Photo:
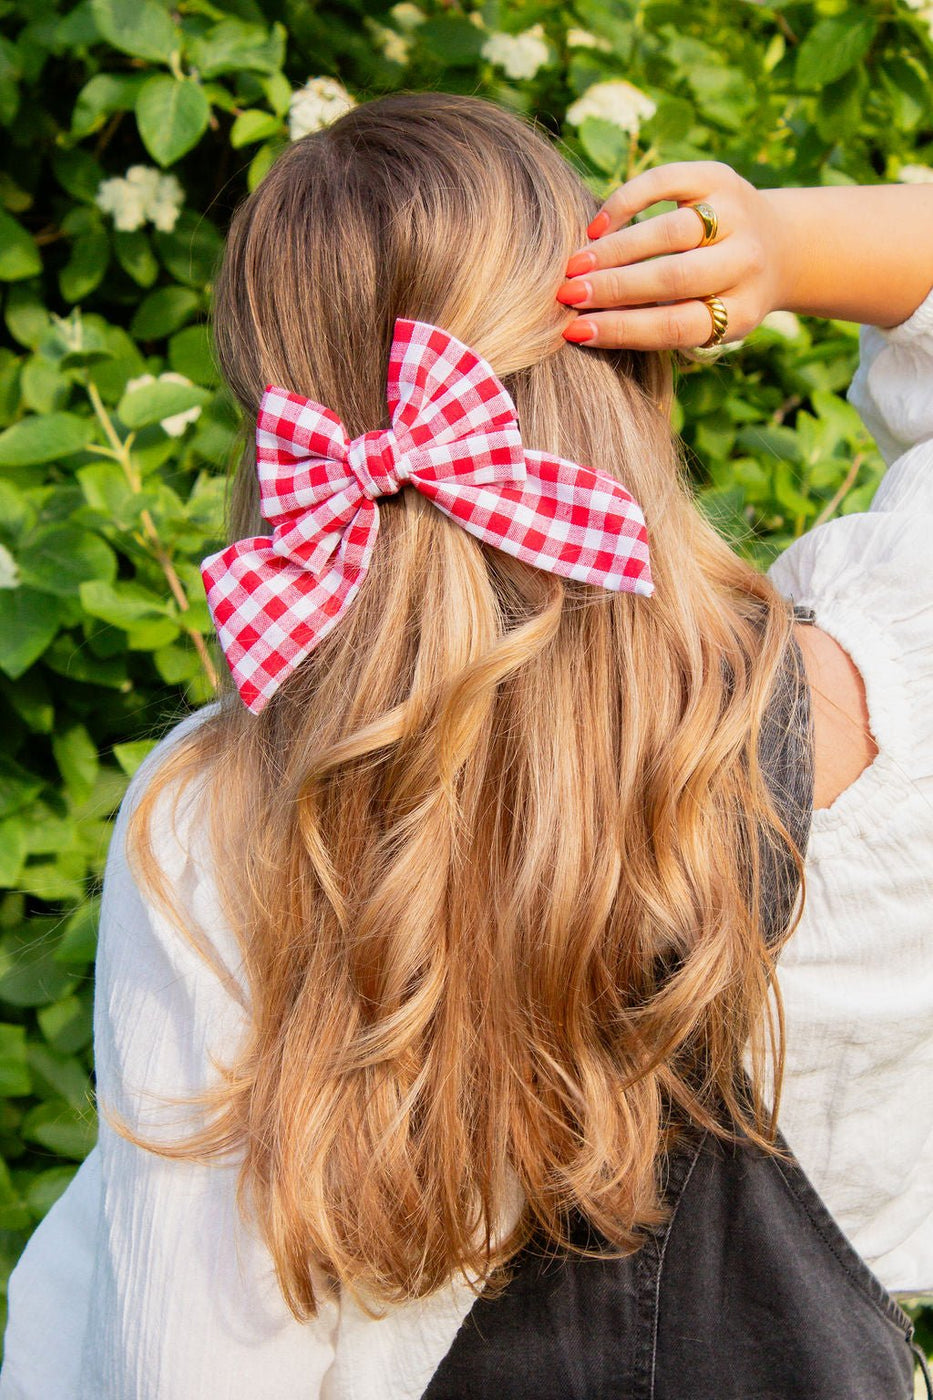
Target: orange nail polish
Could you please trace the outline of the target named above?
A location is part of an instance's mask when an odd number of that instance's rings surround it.
[[[593,239],[599,238],[608,229],[610,221],[609,216],[604,210],[594,217],[588,228],[588,236]]]
[[[582,252],[572,256],[567,263],[565,274],[568,278],[580,276],[593,269],[596,262],[595,256],[590,252]]]
[[[562,286],[556,294],[556,299],[563,304],[573,306],[580,304],[589,298],[591,294],[591,288],[587,282],[577,282],[569,285]]]
[[[596,329],[593,323],[586,320],[577,319],[563,331],[563,339],[573,343],[586,343],[596,336]]]

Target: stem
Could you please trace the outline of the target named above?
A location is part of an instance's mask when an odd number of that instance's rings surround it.
[[[100,453],[116,460],[122,467],[133,492],[139,494],[142,490],[140,475],[134,465],[130,451],[133,435],[125,441],[121,439],[101,399],[96,385],[90,379],[86,386],[95,413],[110,443],[110,449],[98,448]],[[136,537],[160,566],[181,612],[190,612],[190,605],[169,553],[160,536],[148,507],[139,512],[144,534]],[[194,645],[211,686],[216,691],[219,685],[219,678],[202,635],[197,629],[183,623],[184,629]]]
[[[854,484],[861,466],[865,460],[864,453],[856,453],[843,481],[835,494],[819,513],[813,523],[812,529],[828,520]]]

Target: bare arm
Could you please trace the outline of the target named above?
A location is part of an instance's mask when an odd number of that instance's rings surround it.
[[[699,298],[717,294],[730,315],[726,341],[740,339],[775,308],[890,327],[901,322],[918,306],[933,285],[933,187],[897,185],[758,190],[725,164],[703,161],[661,165],[615,189],[589,228],[593,241],[572,258],[557,298],[580,313],[564,332],[568,339],[585,345],[647,349],[698,346],[710,335],[710,314]],[[683,207],[633,224],[634,215],[661,201],[709,202],[720,218],[716,241],[701,249],[702,226],[695,212]]]

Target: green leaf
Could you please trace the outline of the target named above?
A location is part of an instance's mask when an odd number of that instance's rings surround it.
[[[58,631],[61,619],[61,604],[56,598],[27,586],[12,590],[0,590],[0,669],[13,680],[18,679],[38,657],[42,655]]]
[[[172,286],[159,289],[149,294],[138,307],[131,323],[131,333],[140,340],[158,339],[170,334],[192,319],[200,308],[201,298],[195,290],[185,287]]]
[[[107,270],[110,257],[110,245],[108,236],[103,227],[87,230],[75,239],[68,262],[59,272],[59,286],[63,300],[73,303],[82,300],[100,285]]]
[[[16,1007],[32,1007],[45,1005],[71,993],[78,984],[76,977],[55,963],[53,955],[56,944],[53,931],[57,928],[58,920],[33,916],[28,928],[5,935],[0,942],[0,965],[4,970],[0,982],[0,999]]]
[[[17,281],[38,275],[42,269],[41,259],[38,248],[32,238],[22,226],[4,210],[0,209],[0,281]]]
[[[427,20],[418,26],[418,40],[429,52],[451,67],[471,66],[478,61],[485,36],[481,30],[464,16],[454,16]]]
[[[69,150],[60,152],[53,158],[52,167],[56,179],[65,191],[78,201],[85,203],[93,203],[100,183],[104,177],[104,171],[96,159],[87,151],[78,146]]]
[[[129,692],[134,687],[128,675],[125,658],[100,658],[91,653],[87,645],[71,636],[63,635],[55,638],[43,655],[43,665],[55,673],[71,681],[76,681],[120,692]]]
[[[255,142],[263,141],[279,132],[282,126],[281,119],[267,112],[253,109],[241,112],[235,120],[230,132],[230,144],[236,149]]]
[[[114,580],[117,572],[117,560],[113,550],[100,536],[76,526],[54,524],[35,532],[27,541],[21,565],[23,581],[42,591],[65,597],[76,596],[81,583],[90,579]]]
[[[13,1183],[6,1162],[0,1159],[0,1230],[10,1231],[23,1228],[30,1223],[31,1217],[28,1207],[20,1196]]]
[[[93,437],[95,426],[93,420],[64,412],[58,412],[25,418],[0,433],[0,466],[17,467],[56,461],[66,456],[82,450]]]
[[[146,756],[156,745],[158,741],[154,740],[138,740],[113,745],[114,755],[123,770],[128,776],[132,777]]]
[[[67,728],[60,731],[53,737],[52,746],[54,756],[65,784],[77,802],[83,801],[93,789],[99,765],[99,756],[97,747],[84,725],[77,722]]]
[[[166,269],[175,280],[191,287],[202,288],[213,280],[223,249],[223,239],[214,225],[205,217],[184,209],[171,233],[156,232],[153,237],[155,248]]]
[[[153,0],[92,0],[91,9],[101,35],[115,48],[132,56],[152,61],[168,63],[180,46],[180,37],[168,12]]]
[[[32,1093],[32,1084],[26,1057],[26,1032],[24,1027],[18,1025],[0,1024],[0,1097],[13,1097],[26,1095]]]
[[[821,88],[841,77],[865,57],[877,30],[877,21],[874,16],[851,8],[841,15],[820,21],[804,38],[797,52],[796,77],[798,83],[803,89]]]
[[[80,593],[84,609],[93,617],[97,617],[122,630],[128,630],[140,623],[165,618],[168,606],[166,601],[135,581],[119,581],[113,584],[95,580],[80,585]]]
[[[29,1039],[27,1046],[27,1059],[37,1097],[63,1099],[75,1109],[82,1110],[90,1105],[90,1085],[88,1073],[77,1058],[60,1056],[39,1039]]]
[[[624,167],[628,159],[630,146],[630,136],[615,123],[589,116],[581,124],[579,131],[580,141],[586,153],[597,167],[608,174],[617,175]]]
[[[282,68],[285,57],[285,32],[281,25],[275,24],[271,32],[263,25],[247,23],[239,19],[224,19],[200,36],[192,40],[189,45],[191,61],[203,78],[208,79],[224,74],[248,71],[272,75]]]
[[[22,366],[21,386],[23,405],[35,413],[46,414],[54,412],[62,408],[71,396],[72,386],[65,375],[43,357],[34,354]]]
[[[13,888],[19,878],[27,853],[26,827],[23,817],[11,817],[0,822],[0,887]]]
[[[117,410],[120,420],[129,428],[136,429],[204,404],[210,397],[209,391],[196,385],[182,385],[169,381],[157,381],[128,391],[120,401]]]
[[[10,333],[17,342],[31,349],[37,347],[50,328],[50,315],[41,300],[35,285],[28,286],[20,284],[11,286],[7,293],[5,309],[5,322]]]
[[[100,129],[112,112],[133,110],[140,89],[147,79],[146,74],[128,74],[98,73],[79,92],[72,114],[71,134],[79,139]]]
[[[0,753],[0,816],[5,817],[19,811],[32,802],[42,788],[42,781],[8,755]]]
[[[146,232],[141,229],[129,232],[115,230],[113,234],[113,247],[118,263],[137,284],[147,288],[154,283],[158,275],[159,267]]]
[[[92,1039],[92,1005],[90,996],[82,997],[71,995],[38,1010],[37,1019],[43,1034],[53,1050],[62,1055],[69,1055],[86,1047]]]
[[[66,966],[72,965],[82,967],[93,962],[96,952],[101,899],[99,895],[83,903],[66,922],[60,943],[54,954],[56,962]]]
[[[83,1160],[95,1144],[97,1133],[96,1119],[91,1109],[77,1110],[63,1101],[53,1100],[39,1105],[28,1113],[22,1123],[21,1132],[24,1139],[38,1143],[59,1155],[77,1161]]]
[[[214,360],[210,335],[205,325],[195,325],[181,330],[171,337],[168,343],[169,364],[172,370],[182,374],[196,383],[211,387],[218,382],[219,376]]]
[[[149,79],[141,89],[136,104],[136,115],[140,136],[149,153],[163,167],[171,165],[195,146],[207,128],[210,117],[210,106],[199,84],[192,79],[177,79],[163,74]]]

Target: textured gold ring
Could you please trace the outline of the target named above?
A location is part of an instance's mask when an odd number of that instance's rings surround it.
[[[712,331],[709,339],[702,343],[701,348],[708,348],[719,345],[723,340],[728,324],[728,313],[722,300],[717,295],[710,295],[699,299],[706,305],[711,317],[712,325]]]
[[[700,202],[695,204],[689,204],[682,207],[691,208],[699,217],[703,227],[703,237],[698,247],[703,247],[713,242],[717,236],[718,228],[718,217],[711,205],[705,202]]]

